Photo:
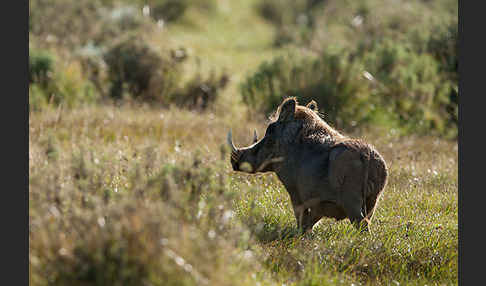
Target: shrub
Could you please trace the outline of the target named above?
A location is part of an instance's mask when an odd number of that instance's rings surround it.
[[[152,8],[149,14],[156,20],[162,19],[165,22],[172,22],[178,19],[183,15],[186,10],[188,6],[189,1],[185,0],[181,1],[165,0],[160,0],[156,1],[150,1],[149,4]]]
[[[203,79],[200,73],[197,75],[171,96],[171,102],[173,102],[177,105],[184,108],[204,110],[215,103],[220,93],[226,86],[229,81],[229,77],[226,73],[222,73],[218,78],[212,71],[207,79]]]
[[[139,98],[144,100],[166,102],[169,95],[174,89],[178,73],[178,63],[169,57],[164,57],[157,52],[145,41],[141,38],[137,37],[131,37],[115,45],[106,52],[103,57],[108,67],[109,79],[111,83],[110,94],[111,98],[120,99],[126,93],[135,98]]]
[[[382,104],[398,115],[401,126],[420,132],[432,131],[442,134],[452,136],[457,133],[457,128],[447,112],[447,106],[451,104],[449,95],[451,84],[443,75],[440,70],[440,65],[431,55],[415,53],[412,48],[389,41],[385,41],[372,51],[365,54],[363,60],[367,69],[377,80],[380,84],[376,92]]]
[[[50,103],[57,105],[62,103],[67,107],[72,107],[81,103],[85,103],[94,102],[97,97],[93,84],[89,81],[85,79],[80,63],[76,61],[72,61],[66,63],[58,61],[54,54],[44,50],[39,50],[32,48],[29,52],[29,106],[30,110],[40,110]]]
[[[373,107],[369,84],[362,74],[364,69],[356,62],[352,62],[342,50],[327,51],[319,58],[294,60],[287,58],[280,57],[270,62],[263,63],[253,75],[249,76],[241,86],[243,101],[257,111],[270,112],[280,103],[283,97],[290,96],[297,96],[301,102],[305,103],[313,99],[317,101],[321,112],[325,114],[327,120],[333,123],[339,128],[350,127],[358,121],[367,120],[367,110]]]
[[[57,71],[53,72],[53,61],[49,54],[39,53],[31,55],[30,72],[30,82],[37,85],[29,89],[29,101],[34,109],[39,109],[48,102],[60,103],[62,101],[72,105],[85,99],[102,96],[109,98],[120,99],[125,97],[147,102],[158,102],[164,105],[175,104],[182,107],[204,109],[215,101],[219,92],[226,84],[227,76],[223,75],[218,79],[212,75],[208,78],[202,79],[201,75],[197,75],[186,87],[178,87],[181,78],[180,65],[187,55],[178,51],[169,56],[169,49],[155,50],[147,40],[156,26],[155,21],[142,12],[142,6],[149,5],[152,17],[161,17],[166,21],[176,20],[189,5],[210,11],[216,6],[214,1],[187,0],[183,1],[162,0],[133,2],[129,1],[120,1],[98,0],[89,2],[50,0],[35,0],[30,3],[31,24],[29,36],[36,46],[54,50],[59,58],[68,63],[65,67],[56,67]],[[64,69],[68,69],[66,75],[60,73]]]
[[[142,101],[155,102],[167,106],[173,104],[183,108],[205,110],[216,101],[221,90],[225,88],[229,80],[228,74],[224,73],[218,76],[213,72],[205,79],[199,72],[184,85],[179,84],[182,77],[181,64],[187,57],[183,50],[171,51],[170,56],[161,54],[153,49],[142,37],[132,37],[115,45],[104,54],[104,59],[108,67],[108,78],[111,84],[109,95],[113,98],[118,99],[126,97]]]
[[[108,47],[112,46],[114,41],[129,37],[132,33],[141,36],[150,31],[154,23],[148,18],[143,16],[141,10],[134,6],[122,5],[119,1],[115,6],[114,1],[106,0],[85,1],[33,0],[30,4],[30,24],[29,39],[35,46],[57,51],[56,55],[59,60],[54,72],[50,73],[49,83],[29,88],[29,101],[35,109],[40,109],[44,102],[58,103],[63,102],[70,106],[83,102],[92,102],[94,98],[107,94],[107,71],[103,56]],[[32,75],[38,78],[42,77],[34,66],[30,65]],[[30,59],[45,65],[46,61],[40,62],[36,59],[40,57],[35,54]]]
[[[150,17],[157,21],[161,20],[168,23],[174,22],[180,19],[185,13],[189,7],[193,7],[207,12],[211,12],[215,10],[216,4],[214,0],[137,0],[140,7],[147,5],[149,8],[150,13]],[[127,1],[129,3],[131,2]]]
[[[457,134],[457,116],[454,117],[454,106],[458,106],[450,99],[451,84],[440,71],[440,65],[432,55],[416,53],[411,47],[390,41],[383,41],[371,50],[362,54],[356,52],[350,53],[342,49],[328,49],[317,59],[305,58],[296,60],[291,58],[279,58],[261,65],[255,73],[249,76],[241,86],[242,100],[254,110],[268,113],[275,109],[284,96],[297,96],[304,104],[312,99],[316,100],[327,120],[338,128],[351,129],[358,124],[378,124],[408,132],[432,132],[452,137]]]
[[[32,111],[39,111],[46,107],[47,106],[49,97],[41,86],[37,84],[30,84],[29,87],[29,110]]]
[[[52,54],[45,50],[31,49],[30,47],[29,52],[29,84],[34,83],[41,84],[39,85],[45,86],[47,85],[53,72],[54,58]]]
[[[427,50],[434,56],[441,66],[441,70],[445,72],[454,74],[453,78],[457,79],[458,67],[457,49],[458,41],[458,22],[453,22],[448,25],[440,25],[435,27],[431,36],[428,42]]]

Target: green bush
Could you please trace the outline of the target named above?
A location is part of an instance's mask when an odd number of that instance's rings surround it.
[[[50,79],[48,78],[52,77],[54,61],[54,57],[52,54],[45,50],[29,49],[29,84],[34,83],[39,84],[43,86],[47,85]]]
[[[385,41],[373,50],[364,55],[363,60],[367,69],[375,78],[379,84],[375,92],[380,99],[381,104],[397,115],[401,126],[417,132],[426,132],[431,131],[450,136],[457,136],[457,118],[448,113],[447,106],[451,105],[450,91],[453,83],[448,80],[441,71],[439,62],[431,55],[417,53],[410,47],[389,41]]]
[[[29,110],[32,111],[39,111],[46,107],[48,103],[49,96],[41,86],[37,84],[30,84],[29,87]]]
[[[91,102],[95,99],[108,94],[107,81],[108,77],[103,55],[108,48],[116,41],[120,41],[134,34],[142,36],[149,32],[155,24],[148,17],[144,17],[141,10],[136,7],[108,0],[82,1],[69,0],[65,1],[55,0],[32,0],[30,4],[30,20],[29,41],[39,47],[56,51],[58,62],[55,72],[50,72],[49,83],[29,88],[29,100],[34,109],[40,109],[44,102],[58,103],[63,102],[70,106],[85,102]],[[32,77],[42,77],[34,66],[30,65]],[[31,62],[40,57],[35,55],[31,57]],[[35,81],[33,83],[37,85],[40,83]]]
[[[368,120],[368,110],[373,108],[373,100],[370,96],[371,88],[369,83],[363,76],[363,69],[359,63],[351,61],[343,50],[325,52],[319,59],[302,59],[296,60],[280,57],[270,62],[263,63],[255,73],[247,78],[241,86],[241,90],[244,102],[256,111],[268,113],[275,110],[276,106],[287,96],[296,96],[303,104],[315,99],[320,107],[320,112],[324,114],[327,120],[339,128],[354,126],[357,121]]]
[[[55,73],[51,55],[44,53],[35,53],[31,55],[30,68],[30,82],[36,85],[29,89],[29,100],[32,107],[37,110],[49,103],[65,102],[71,106],[80,102],[84,99],[88,100],[96,96],[116,99],[130,98],[142,101],[156,102],[166,105],[174,104],[187,108],[205,109],[215,101],[220,90],[225,87],[228,76],[224,75],[217,79],[213,74],[206,78],[198,74],[184,87],[180,86],[182,76],[180,63],[187,57],[186,53],[173,52],[169,56],[169,49],[154,49],[148,40],[157,26],[155,20],[161,18],[165,21],[175,20],[190,6],[211,11],[215,8],[215,1],[186,0],[182,1],[162,0],[133,2],[127,1],[110,1],[98,0],[90,2],[70,0],[66,1],[54,0],[35,0],[30,2],[30,39],[36,46],[55,51],[61,62],[74,63],[82,68],[78,71],[71,70],[65,75],[59,71],[68,67],[56,67]],[[145,5],[149,5],[150,17],[142,12]]]
[[[317,59],[304,58],[298,59],[280,57],[270,62],[263,63],[255,73],[249,76],[241,86],[242,101],[254,110],[267,113],[272,112],[285,96],[296,96],[303,104],[313,99],[316,100],[327,121],[339,128],[350,129],[359,124],[375,124],[384,125],[389,128],[396,128],[405,132],[432,132],[452,137],[457,136],[457,112],[452,108],[457,107],[457,103],[451,101],[450,92],[453,85],[441,72],[440,65],[434,57],[429,54],[416,53],[411,47],[384,40],[383,43],[375,45],[373,49],[362,54],[348,52],[342,49],[328,49]]]
[[[110,96],[116,99],[120,99],[126,94],[134,98],[151,101],[158,101],[163,103],[167,103],[168,96],[174,91],[179,74],[178,62],[169,57],[164,57],[152,48],[143,38],[137,37],[131,37],[111,47],[103,56],[108,68],[109,79],[111,84],[110,92]]]
[[[399,1],[394,5],[383,5],[382,1],[373,0],[359,1],[336,0],[318,1],[284,1],[262,0],[257,7],[261,15],[276,26],[276,43],[290,43],[298,45],[301,49],[322,55],[318,60],[306,59],[302,60],[278,59],[262,65],[242,86],[243,101],[254,109],[270,112],[280,101],[283,96],[297,96],[306,102],[311,94],[324,110],[327,119],[340,128],[350,128],[358,123],[380,124],[407,132],[431,132],[453,137],[457,135],[458,78],[457,67],[457,0],[417,1]],[[341,51],[332,57],[334,46],[341,46]],[[369,79],[363,81],[363,74]],[[350,82],[343,81],[343,76]]]
[[[439,62],[441,71],[447,80],[446,83],[449,87],[449,102],[445,107],[446,111],[449,113],[450,119],[456,126],[458,123],[458,98],[459,94],[458,89],[458,82],[459,78],[457,50],[458,40],[458,29],[457,22],[453,22],[448,25],[444,26],[441,25],[436,27],[427,45],[427,51],[434,56],[435,59]]]
[[[66,107],[70,108],[82,103],[87,103],[94,102],[98,97],[94,86],[90,81],[85,79],[81,65],[78,61],[64,62],[59,61],[54,54],[45,50],[38,50],[32,47],[29,52],[29,106],[30,110],[41,110],[49,103],[56,105],[62,104]]]

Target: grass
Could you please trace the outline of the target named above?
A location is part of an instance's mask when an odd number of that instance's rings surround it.
[[[30,261],[33,284],[43,285],[43,269],[48,269],[65,280],[66,273],[76,273],[76,268],[59,269],[60,265],[74,265],[80,260],[94,267],[93,274],[113,268],[106,255],[85,258],[100,249],[118,249],[116,245],[107,246],[99,241],[133,244],[134,250],[118,250],[127,256],[111,258],[131,270],[130,265],[144,265],[149,273],[163,273],[155,278],[135,272],[125,277],[144,277],[156,285],[166,281],[175,281],[188,275],[180,259],[172,261],[164,249],[153,250],[161,238],[173,246],[170,250],[186,261],[214,285],[250,285],[256,281],[266,285],[389,285],[396,281],[401,285],[457,285],[458,210],[457,203],[457,143],[434,138],[414,137],[397,138],[390,133],[374,137],[370,133],[364,138],[376,145],[390,166],[390,179],[373,221],[371,234],[359,235],[347,220],[338,222],[324,218],[309,236],[296,236],[296,227],[287,193],[274,174],[253,175],[231,172],[228,151],[224,144],[229,122],[212,114],[197,114],[176,109],[165,111],[124,106],[119,108],[105,106],[80,109],[65,113],[55,110],[31,114],[29,121]],[[251,132],[243,125],[232,125],[236,140],[241,146],[250,142]],[[161,191],[174,193],[174,205],[167,204]],[[196,203],[179,194],[190,194],[196,189],[200,197]],[[264,122],[253,122],[259,130],[264,128]],[[195,278],[188,279],[187,285],[198,284]],[[194,207],[204,214],[198,220]],[[104,229],[99,225],[111,226],[113,230]],[[221,216],[208,215],[217,210]],[[63,253],[72,260],[63,261]],[[244,257],[243,262],[238,262],[235,257]],[[222,224],[225,230],[216,232]],[[79,248],[89,253],[80,254]],[[72,279],[90,279],[66,276]]]
[[[184,69],[188,78],[199,71],[206,73],[213,71],[226,70],[230,76],[230,82],[226,92],[226,96],[223,96],[219,105],[215,112],[219,115],[225,114],[228,109],[233,109],[235,113],[244,112],[245,108],[241,103],[238,84],[248,75],[258,67],[260,63],[277,55],[287,53],[287,49],[283,48],[279,49],[273,47],[275,29],[263,19],[256,14],[255,7],[257,0],[241,1],[226,1],[218,0],[217,15],[207,15],[197,9],[189,8],[184,18],[181,22],[169,27],[159,34],[160,39],[154,38],[155,42],[169,41],[169,45],[175,47],[185,47],[191,57],[185,64]]]
[[[246,145],[251,142],[253,128],[264,135],[266,121],[252,116],[239,101],[238,83],[263,61],[286,51],[272,47],[274,30],[251,10],[256,1],[219,1],[216,15],[204,15],[190,8],[181,22],[169,25],[162,30],[173,46],[181,45],[200,58],[198,67],[195,59],[186,62],[188,72],[226,68],[231,75],[230,84],[215,108],[203,113],[174,108],[162,109],[133,104],[85,106],[72,109],[48,108],[40,112],[31,112],[29,118],[29,278],[32,285],[355,285],[458,285],[458,156],[457,142],[424,136],[398,136],[396,130],[358,129],[351,136],[362,138],[373,144],[384,157],[390,169],[389,181],[373,220],[370,234],[358,234],[347,219],[339,222],[324,218],[309,234],[298,236],[288,194],[274,174],[250,175],[232,172],[229,162],[229,150],[225,143],[227,130],[232,129],[236,146]]]

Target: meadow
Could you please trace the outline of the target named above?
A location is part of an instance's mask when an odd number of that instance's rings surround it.
[[[310,10],[297,6],[311,23],[329,23],[329,30],[295,26],[291,15],[283,13],[277,1],[187,1],[182,12],[162,15],[179,17],[173,21],[139,20],[124,23],[120,31],[102,23],[91,30],[70,19],[72,39],[51,27],[29,28],[29,46],[40,60],[29,84],[29,278],[31,285],[458,285],[458,153],[454,77],[447,51],[427,52],[439,33],[424,34],[427,41],[411,37],[425,46],[420,49],[366,45],[359,51],[350,50],[360,42],[340,19],[354,20],[344,12],[347,6],[372,16],[378,1],[368,1],[368,9],[343,1],[304,1]],[[351,137],[362,138],[375,146],[388,163],[390,177],[368,233],[361,234],[346,220],[322,219],[309,234],[299,235],[287,192],[273,173],[250,175],[232,171],[226,135],[231,128],[236,146],[250,145],[255,128],[260,136],[264,134],[271,110],[285,95],[296,95],[304,105],[309,97],[316,96],[326,121]],[[84,46],[82,35],[90,39],[103,35],[98,42],[85,41],[91,50],[118,51],[124,59],[123,49],[111,49],[111,35],[147,33],[143,40],[163,53],[161,66],[129,63],[144,75],[141,65],[158,75],[148,85],[118,86],[117,82],[142,78],[124,74],[110,65],[110,57],[102,56],[105,68],[98,72],[100,57],[72,52],[72,47]],[[399,41],[413,27],[418,7],[433,19],[454,19],[444,11],[454,6],[454,1],[399,1],[412,16],[395,17],[398,9],[387,8],[386,29],[376,19],[364,31]],[[307,76],[300,78],[278,73],[272,67],[276,58],[316,56],[334,49],[334,43],[355,56],[330,67],[326,65],[332,54],[314,62],[322,65],[323,78]],[[336,80],[362,71],[360,64],[378,59],[382,53],[391,56],[382,62],[390,67],[390,76],[367,69],[381,83],[368,85],[369,80]],[[31,3],[31,20],[36,10],[49,15],[45,3],[55,7],[56,0],[38,0]],[[111,7],[113,1],[97,0],[76,16],[89,18],[97,6]],[[306,68],[305,59],[282,66],[283,72]],[[322,19],[313,9],[326,5],[325,16],[335,10],[338,17]],[[433,68],[414,74],[424,68],[419,63],[429,63]],[[172,1],[149,1],[150,7]],[[178,60],[177,51],[188,58]],[[144,0],[137,11],[142,16]],[[326,97],[318,92],[324,85]],[[444,61],[434,60],[437,53]]]

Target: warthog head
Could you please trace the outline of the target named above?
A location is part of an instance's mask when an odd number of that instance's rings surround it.
[[[236,148],[232,140],[232,134],[230,130],[227,139],[232,150],[231,157],[231,163],[234,171],[242,171],[250,173],[274,171],[285,158],[289,146],[298,138],[298,134],[302,128],[304,121],[296,117],[296,108],[307,108],[311,111],[315,110],[317,106],[315,102],[311,101],[306,107],[301,106],[297,106],[297,101],[293,98],[287,98],[278,108],[276,114],[267,128],[264,137],[259,140],[255,130],[254,135],[253,144],[247,147]]]

